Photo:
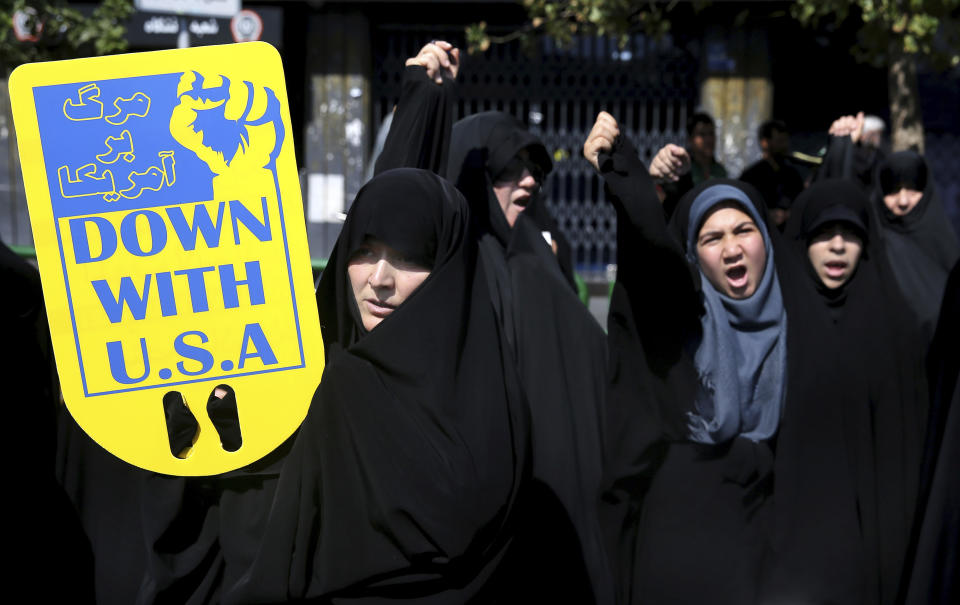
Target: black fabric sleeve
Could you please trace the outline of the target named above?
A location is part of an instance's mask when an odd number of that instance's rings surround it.
[[[263,539],[262,532],[274,497],[281,468],[294,440],[292,436],[282,445],[260,460],[244,468],[210,477],[184,477],[142,472],[139,476],[140,522],[146,554],[145,569],[136,599],[137,604],[181,603],[194,604],[220,602],[224,587],[232,587],[250,566]]]
[[[666,220],[669,221],[683,196],[695,186],[693,180],[691,172],[687,172],[676,182],[670,182],[662,184],[661,187],[665,195],[663,202],[663,210]]]
[[[823,162],[817,174],[816,180],[832,178],[840,178],[849,179],[854,176],[854,158],[855,146],[849,136],[831,136]]]
[[[700,310],[698,280],[684,257],[680,244],[668,230],[653,182],[630,141],[620,136],[610,154],[600,154],[600,172],[605,182],[606,197],[615,207],[617,214],[617,279],[611,304],[611,314],[630,316],[637,331],[635,336],[646,352],[648,360],[657,374],[664,372],[677,361],[685,341],[697,327]]]
[[[879,151],[868,146],[856,143],[848,136],[831,136],[823,163],[817,173],[816,180],[831,178],[841,178],[850,180],[858,184],[866,195],[872,195],[875,184],[874,180],[877,167],[882,160],[883,154]]]
[[[442,85],[438,85],[427,76],[426,69],[420,66],[407,66],[404,71],[401,94],[385,144],[376,164],[375,175],[393,168],[408,167],[429,170],[441,176],[445,175],[452,128],[453,105],[456,94],[456,85],[454,80],[445,77]]]
[[[224,566],[223,553],[218,540],[219,526],[218,509],[219,489],[204,478],[176,477],[150,473],[141,479],[141,516],[147,555],[146,569],[136,602],[143,605],[162,602],[202,603],[215,601]]]
[[[600,154],[600,172],[606,183],[606,196],[617,211],[617,280],[612,293],[608,319],[608,379],[603,490],[599,512],[607,553],[612,565],[619,601],[628,603],[635,589],[632,584],[638,550],[636,542],[646,493],[666,455],[670,442],[679,438],[685,428],[685,404],[693,401],[693,389],[698,385],[694,367],[683,354],[683,341],[691,323],[698,325],[698,289],[678,243],[668,231],[654,186],[633,145],[622,137],[616,141],[612,152]]]

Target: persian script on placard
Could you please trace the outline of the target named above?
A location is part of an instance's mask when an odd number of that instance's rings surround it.
[[[106,449],[132,464],[167,474],[196,475],[223,473],[258,460],[288,438],[302,420],[322,372],[323,354],[282,70],[278,53],[266,43],[253,43],[26,65],[13,72],[10,86],[30,214],[58,368],[66,405],[81,427]],[[208,401],[218,384],[233,392],[241,440],[228,446],[221,424],[211,421]],[[171,451],[171,422],[189,432],[193,418],[197,424],[184,453]]]

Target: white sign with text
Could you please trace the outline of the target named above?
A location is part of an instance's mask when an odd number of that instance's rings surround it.
[[[234,17],[241,9],[241,0],[135,0],[135,6],[139,11],[149,12],[220,17]]]

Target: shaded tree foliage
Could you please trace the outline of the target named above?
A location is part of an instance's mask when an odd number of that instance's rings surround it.
[[[0,64],[6,73],[23,63],[108,54],[125,50],[127,46],[126,35],[126,21],[134,10],[132,0],[103,0],[88,16],[62,0],[14,0],[9,4],[0,9]],[[19,11],[26,14],[25,24],[27,31],[35,33],[36,41],[19,41],[14,32],[14,17]]]
[[[935,69],[940,70],[960,65],[960,0],[797,0],[791,7],[791,15],[804,25],[815,27],[828,23],[840,23],[848,19],[857,19],[860,23],[856,45],[850,50],[858,60],[887,70],[891,128],[894,151],[914,148],[923,153],[924,147],[923,130],[917,85],[917,62],[921,59]]]
[[[917,61],[921,59],[936,70],[960,66],[960,0],[796,0],[782,5],[785,9],[779,13],[811,28],[833,27],[852,19],[859,22],[856,45],[850,50],[857,60],[888,70],[888,88],[894,150],[915,148],[923,152],[923,132],[916,79]],[[521,0],[528,14],[528,22],[516,31],[503,35],[492,35],[484,22],[467,26],[466,35],[469,52],[485,51],[490,45],[518,39],[527,43],[538,36],[548,35],[562,45],[570,43],[576,35],[614,36],[624,46],[631,34],[639,32],[655,37],[670,31],[670,19],[680,2],[641,0]],[[749,4],[733,21],[733,28],[743,23],[753,10],[772,17],[768,4],[756,3],[752,8]],[[708,2],[684,2],[696,14],[712,3]]]
[[[100,55],[123,51],[127,48],[126,33],[126,22],[134,9],[132,0],[104,0],[89,13],[81,12],[63,0],[8,0],[0,6],[0,78],[5,78],[18,66],[25,63]],[[0,125],[8,129],[8,180],[11,185],[10,200],[15,203],[21,189],[17,150],[10,105],[6,97],[5,82],[0,97]],[[19,40],[14,29],[14,21],[18,14],[22,18],[18,26],[34,40]]]
[[[501,43],[517,39],[528,42],[532,36],[546,35],[552,37],[561,45],[571,42],[574,36],[582,34],[617,37],[621,45],[625,45],[631,33],[642,32],[648,35],[659,36],[670,30],[669,14],[679,3],[675,0],[668,2],[625,0],[521,0],[529,19],[528,23],[516,31],[503,36],[491,35],[484,21],[467,27],[466,36],[469,52],[484,51],[493,43]],[[709,3],[703,2],[692,2],[695,8]]]

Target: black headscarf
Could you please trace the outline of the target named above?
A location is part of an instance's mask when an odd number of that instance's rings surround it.
[[[807,380],[826,387],[813,388],[804,409],[788,410],[778,449],[777,481],[783,488],[794,490],[784,523],[791,523],[800,530],[790,532],[790,555],[784,558],[791,575],[840,602],[859,597],[867,602],[890,603],[895,598],[913,512],[926,410],[926,392],[922,361],[923,341],[918,324],[906,304],[880,250],[876,225],[869,214],[867,197],[854,180],[828,179],[815,183],[798,197],[785,233],[805,265],[801,275],[812,285],[793,304],[792,325],[802,332]],[[837,222],[844,222],[860,235],[863,246],[855,272],[843,286],[832,289],[823,284],[806,255],[813,237],[824,227]],[[813,435],[817,435],[818,451],[832,454],[827,458],[810,451],[795,457],[789,451],[802,452]],[[802,433],[787,432],[796,426],[807,428]],[[857,517],[850,517],[852,496]],[[820,553],[831,552],[826,560]]]
[[[570,247],[546,206],[541,190],[533,195],[511,229],[493,190],[495,179],[522,149],[527,151],[531,161],[538,165],[544,176],[552,170],[552,163],[543,143],[512,116],[496,111],[488,111],[463,118],[453,125],[451,137],[450,156],[447,165],[447,178],[456,184],[469,201],[481,247],[509,255],[512,247],[525,249],[540,256],[547,270],[554,271],[557,267],[569,285],[575,289]],[[543,230],[549,232],[558,245],[557,255],[549,254],[550,249],[540,245]],[[504,276],[501,268],[488,264],[491,275]],[[503,309],[502,314],[508,324],[512,319],[511,310]],[[493,289],[502,291],[499,285],[494,284]]]
[[[831,288],[822,282],[811,263],[804,260],[803,264],[821,301],[829,308],[829,314],[835,323],[840,320],[846,308],[847,295],[852,283],[856,282],[859,290],[874,290],[879,286],[887,288],[893,287],[899,301],[899,290],[889,283],[882,284],[877,268],[881,260],[875,258],[879,235],[874,221],[870,221],[866,196],[855,188],[852,180],[836,178],[820,180],[798,198],[794,211],[785,227],[784,234],[795,247],[798,255],[806,260],[809,243],[820,229],[836,222],[844,223],[861,238],[862,251],[857,270],[862,267],[870,267],[862,272],[868,276],[860,280],[850,279],[839,287]],[[888,274],[884,277],[889,280]]]
[[[321,280],[317,292],[318,301],[325,301],[320,308],[321,324],[326,345],[337,343],[344,347],[354,344],[367,333],[359,319],[357,305],[350,289],[347,268],[349,256],[359,248],[367,237],[386,243],[419,266],[432,268],[448,261],[441,251],[449,252],[465,246],[463,241],[444,241],[440,238],[461,237],[460,231],[466,232],[467,212],[457,215],[445,211],[445,195],[453,199],[462,198],[453,186],[438,178],[441,189],[432,196],[425,196],[425,187],[433,177],[428,172],[408,170],[404,179],[394,175],[371,182],[363,188],[364,196],[358,195],[328,263],[330,269]],[[340,272],[339,277],[332,277],[332,272]],[[455,220],[464,224],[446,224]]]
[[[529,151],[531,159],[539,165],[544,174],[549,173],[553,166],[541,141],[514,118],[501,112],[489,111],[462,118],[453,126],[447,177],[458,185],[471,203],[475,218],[483,231],[492,233],[505,248],[510,240],[511,229],[493,192],[492,186],[496,178],[516,155],[525,148]],[[538,203],[534,198],[530,203]]]
[[[880,166],[872,206],[883,241],[883,251],[904,296],[918,318],[928,341],[932,337],[947,276],[960,254],[960,244],[934,188],[924,157],[912,151],[892,153]],[[897,191],[904,186],[923,192],[923,196],[916,206],[905,216],[896,216],[884,205],[883,196]]]
[[[167,580],[154,591],[182,600],[181,584],[212,578],[208,592],[201,582],[193,598],[229,602],[284,602],[303,598],[381,600],[410,599],[425,603],[485,602],[504,595],[505,586],[522,581],[506,553],[513,546],[527,470],[526,413],[516,373],[508,359],[468,228],[467,204],[453,186],[427,172],[403,168],[378,175],[358,193],[317,291],[328,364],[307,415],[278,473],[260,472],[219,485],[220,499],[206,510],[204,527],[212,517],[220,545],[178,570],[182,559],[157,557],[154,577]],[[367,237],[373,237],[413,258],[429,259],[430,276],[388,317],[367,334],[360,325],[346,267],[351,255]],[[175,524],[170,524],[165,539],[154,542],[156,546],[177,546]]]

